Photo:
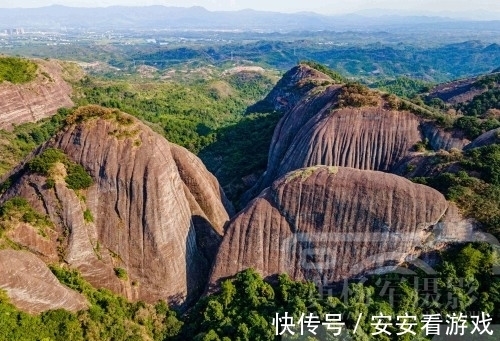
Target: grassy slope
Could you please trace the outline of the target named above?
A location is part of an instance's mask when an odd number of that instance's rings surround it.
[[[0,56],[0,83],[5,81],[10,82],[15,84],[19,84],[26,83],[33,80],[36,76],[36,73],[38,68],[37,64],[31,61],[24,59],[12,57],[4,57]]]

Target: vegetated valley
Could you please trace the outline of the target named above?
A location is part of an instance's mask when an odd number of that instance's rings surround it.
[[[372,340],[375,329],[369,317],[381,313],[388,316],[489,312],[495,324],[500,321],[500,280],[493,270],[498,266],[497,245],[472,237],[484,232],[500,238],[500,83],[498,47],[467,43],[433,49],[434,55],[413,64],[414,70],[397,70],[407,58],[387,47],[347,48],[337,55],[311,50],[305,42],[296,46],[288,61],[280,42],[243,45],[244,58],[221,62],[228,46],[211,51],[212,67],[196,54],[185,49],[154,51],[133,58],[146,60],[140,67],[124,59],[111,62],[127,72],[110,69],[83,72],[77,64],[57,60],[0,57],[0,285],[0,340],[278,340],[271,319],[286,312],[297,319],[304,313],[314,313],[323,321],[328,313],[342,314],[347,334],[358,322],[361,332],[350,336],[356,340]],[[329,249],[332,255],[326,265],[306,269],[298,257],[305,244],[293,244],[290,252],[285,242],[304,236],[320,236],[318,250]],[[456,58],[457,49],[486,57],[472,69],[451,69],[442,63],[442,57]],[[381,340],[427,340],[419,321],[416,335],[398,335],[394,325],[389,328],[392,334],[375,337]],[[368,242],[357,248],[352,240],[323,240],[324,236],[354,232]],[[389,58],[378,67],[391,72],[380,75],[365,68],[377,52]],[[435,272],[428,273],[408,256],[417,255],[430,261]],[[316,339],[344,339],[345,334],[335,337],[320,327]],[[372,270],[385,266],[406,270],[381,274]],[[20,107],[14,92],[31,99]],[[421,289],[423,281],[435,283],[434,289]],[[297,62],[296,55],[310,51],[309,57]],[[334,289],[327,296],[318,282]],[[410,240],[395,238],[404,234],[419,236]],[[435,77],[426,72],[432,63]],[[369,240],[373,232],[383,239]],[[162,65],[148,60],[168,60]],[[50,97],[55,105],[44,105]],[[359,61],[347,61],[346,54]],[[362,263],[373,257],[373,264]]]

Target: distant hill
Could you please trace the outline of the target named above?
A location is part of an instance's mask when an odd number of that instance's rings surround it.
[[[447,103],[453,105],[470,101],[476,97],[486,92],[491,88],[496,88],[500,86],[500,68],[488,75],[483,75],[476,77],[458,80],[451,82],[440,84],[433,88],[428,95],[428,99],[438,98]]]
[[[448,18],[427,16],[403,16],[399,15],[371,16],[352,14],[337,16],[328,16],[310,12],[288,13],[267,12],[251,10],[229,11],[209,11],[201,7],[192,7],[188,8],[157,6],[135,7],[114,6],[102,8],[79,8],[54,5],[49,7],[31,8],[0,9],[0,29],[5,29],[17,27],[32,28],[68,29],[117,30],[142,29],[211,29],[284,31],[299,30],[349,30],[370,29],[377,30],[391,28],[391,32],[398,27],[419,27],[426,28],[430,25],[433,29],[446,28],[467,28],[477,30],[487,29],[496,31],[500,31],[500,21],[490,22],[470,22],[466,23]]]

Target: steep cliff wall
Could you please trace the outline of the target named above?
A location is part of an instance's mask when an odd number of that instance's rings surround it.
[[[409,112],[392,110],[380,94],[371,93],[373,104],[354,106],[342,105],[347,87],[336,84],[314,86],[289,110],[285,113],[275,129],[270,148],[266,172],[253,187],[242,196],[245,204],[280,176],[294,169],[317,165],[330,165],[363,169],[389,171],[395,163],[410,153],[415,144],[424,139],[420,130],[420,118]]]
[[[134,300],[139,299],[152,302],[162,298],[179,305],[195,297],[206,284],[208,273],[224,230],[224,224],[229,218],[223,203],[227,201],[216,180],[206,169],[198,158],[184,149],[173,145],[131,116],[99,107],[91,106],[78,109],[75,122],[68,126],[45,146],[62,150],[69,160],[83,166],[95,182],[88,188],[76,191],[68,188],[64,176],[67,169],[60,163],[51,168],[51,178],[56,181],[54,186],[47,186],[47,176],[27,171],[5,194],[2,200],[17,196],[25,197],[38,212],[49,215],[56,227],[52,247],[44,257],[53,257],[53,250],[57,250],[60,259],[81,271],[83,276],[94,286],[108,288]],[[19,241],[28,247],[35,248],[34,241]]]
[[[358,170],[351,168],[319,166],[294,171],[275,181],[272,186],[264,191],[230,222],[211,275],[211,282],[214,286],[217,281],[250,267],[257,269],[264,276],[287,272],[293,279],[318,281],[324,283],[331,283],[362,274],[370,270],[400,263],[410,254],[418,253],[417,249],[423,245],[434,227],[445,215],[450,206],[441,193],[429,187],[415,184],[404,178],[383,172]],[[452,224],[457,226],[455,216]],[[457,232],[452,227],[447,229]]]
[[[461,150],[471,142],[458,132],[451,132],[445,131],[441,129],[434,124],[430,122],[426,122],[421,125],[423,134],[428,141],[432,149],[437,151],[441,149],[448,151],[452,149],[457,149]]]
[[[410,155],[417,143],[426,139],[434,150],[461,149],[470,142],[456,133],[444,131],[426,119],[406,110],[396,110],[397,104],[389,97],[355,84],[337,84],[322,74],[305,65],[301,65],[287,72],[266,99],[268,106],[274,103],[274,109],[283,111],[283,116],[275,129],[270,147],[267,168],[265,172],[255,185],[243,195],[242,202],[247,203],[280,176],[295,169],[317,165],[337,166],[390,172],[404,158]]]

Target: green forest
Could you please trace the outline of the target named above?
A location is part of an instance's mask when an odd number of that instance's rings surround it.
[[[50,269],[63,284],[85,295],[91,305],[88,310],[72,313],[62,310],[48,311],[36,316],[21,312],[11,305],[7,296],[0,291],[0,340],[53,341],[82,340],[156,340],[160,341],[175,340],[225,341],[230,340],[281,340],[272,319],[286,313],[297,321],[305,313],[319,317],[318,321],[325,322],[328,314],[340,314],[344,332],[338,338],[323,326],[318,326],[317,335],[304,331],[309,340],[342,340],[354,328],[360,316],[359,328],[352,340],[430,340],[431,336],[426,337],[424,324],[420,320],[424,314],[438,314],[445,317],[454,313],[483,312],[498,318],[500,311],[500,279],[492,273],[495,257],[490,245],[477,243],[455,247],[438,255],[441,261],[434,276],[416,268],[413,275],[390,274],[344,283],[338,293],[324,290],[320,293],[313,283],[294,282],[286,274],[266,280],[251,269],[239,273],[233,279],[223,281],[220,291],[203,298],[192,308],[184,312],[174,311],[163,302],[152,305],[140,302],[132,303],[103,289],[96,290],[75,271],[55,265]],[[390,335],[372,336],[377,331],[370,317],[379,314],[394,317],[408,314],[417,316],[419,320],[413,329],[416,334],[396,335],[399,331],[396,322],[387,327]],[[466,333],[468,340],[474,340],[472,321],[468,317]],[[299,339],[300,331],[297,323],[295,338],[289,335],[290,340]],[[496,340],[496,334],[489,338],[486,334],[481,340]]]

